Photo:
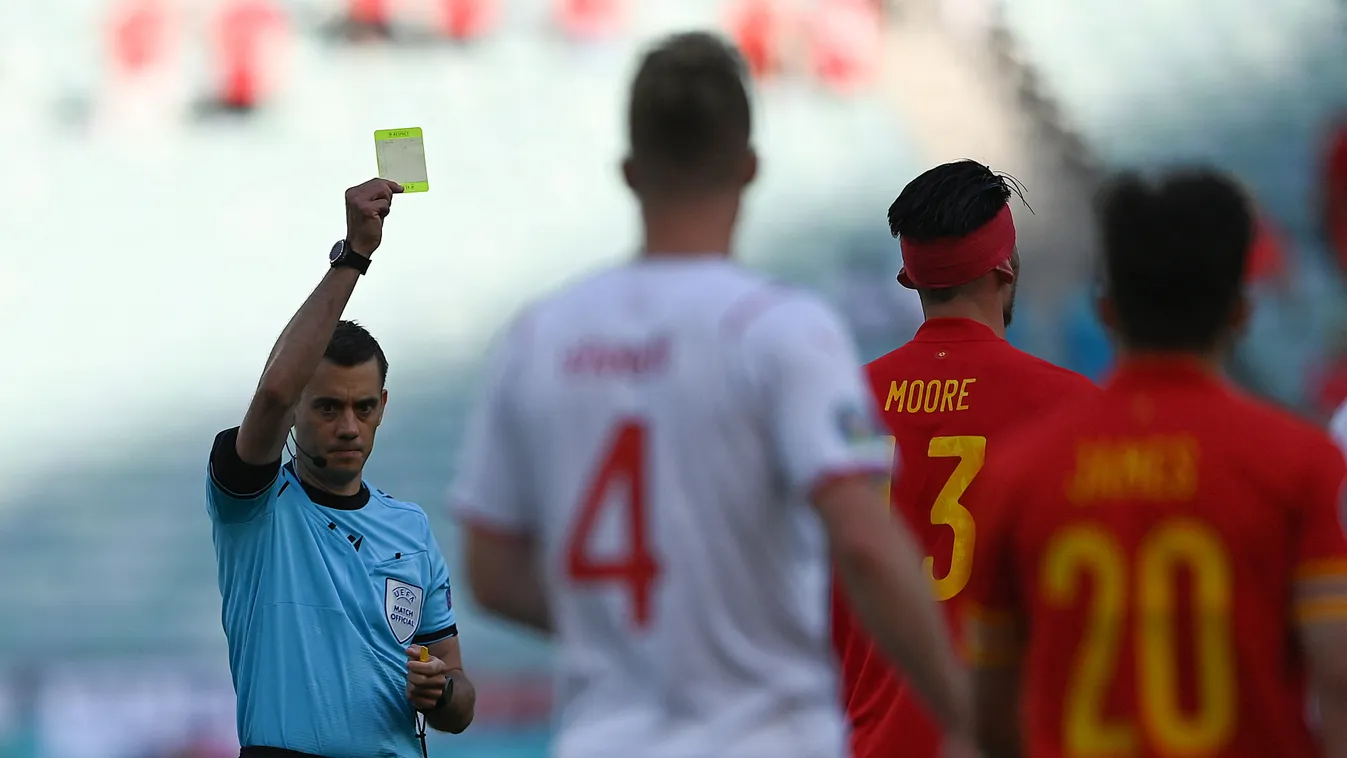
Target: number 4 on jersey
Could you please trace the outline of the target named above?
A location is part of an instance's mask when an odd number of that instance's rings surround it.
[[[650,549],[647,527],[645,468],[646,464],[646,428],[640,421],[626,420],[617,425],[610,444],[604,453],[579,505],[576,522],[566,547],[567,574],[572,581],[579,583],[607,582],[624,584],[631,598],[634,625],[639,628],[647,627],[651,621],[654,585],[659,573],[659,567]],[[594,558],[590,542],[606,505],[625,509],[626,543],[625,556]]]

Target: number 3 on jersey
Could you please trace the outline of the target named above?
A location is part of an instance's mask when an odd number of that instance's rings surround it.
[[[659,567],[649,545],[648,534],[645,471],[647,429],[640,420],[627,419],[618,423],[592,474],[577,511],[576,521],[566,545],[566,569],[568,577],[576,583],[618,583],[624,585],[631,599],[633,624],[638,628],[647,627],[651,621],[654,586],[659,574]],[[625,544],[622,555],[595,557],[590,543],[606,507],[622,509],[621,520],[625,522]]]
[[[925,571],[932,581],[936,598],[940,602],[951,599],[964,589],[970,579],[976,534],[976,528],[972,515],[960,500],[985,462],[986,438],[981,436],[945,436],[931,438],[926,455],[932,458],[958,458],[957,465],[938,493],[930,511],[930,524],[949,526],[953,533],[952,549],[948,571],[941,577],[935,577],[933,557],[927,556],[923,562]]]

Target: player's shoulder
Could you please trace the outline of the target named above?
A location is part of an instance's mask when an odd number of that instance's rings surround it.
[[[1058,397],[1079,392],[1099,392],[1099,387],[1087,377],[1022,350],[1002,340],[990,341],[983,343],[992,351],[984,357],[988,365],[997,367],[998,372],[1005,372],[1027,387],[1032,387],[1044,393]],[[867,373],[873,377],[886,377],[910,368],[915,364],[922,365],[935,361],[931,351],[923,348],[923,343],[913,340],[865,364]]]
[[[1093,392],[1097,392],[1101,389],[1092,381],[1083,375],[1070,369],[1058,365],[1013,346],[1008,345],[1025,376],[1036,382],[1042,382],[1049,388]]]
[[[1236,427],[1230,438],[1244,440],[1259,440],[1260,459],[1280,468],[1296,461],[1337,464],[1344,455],[1331,432],[1285,409],[1232,388],[1225,396],[1226,408],[1221,409],[1223,419]]]
[[[370,486],[370,498],[384,507],[403,515],[428,524],[428,516],[422,507],[414,502],[401,500],[380,489]]]
[[[887,376],[912,368],[914,364],[922,364],[931,360],[930,350],[924,350],[920,341],[913,339],[871,360],[865,364],[865,369],[869,374],[879,376]]]
[[[798,338],[810,330],[844,331],[844,322],[837,310],[819,295],[802,287],[758,275],[742,280],[743,287],[726,304],[720,325],[722,331],[731,336],[742,336],[749,339]]]
[[[620,273],[621,267],[609,267],[585,275],[578,279],[551,290],[523,303],[497,333],[498,348],[515,357],[527,355],[539,341],[548,339],[547,325],[567,325],[586,318],[595,311],[602,309],[611,298],[604,293],[615,291],[611,282]]]

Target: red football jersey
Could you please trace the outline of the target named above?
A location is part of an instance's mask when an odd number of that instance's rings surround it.
[[[992,492],[979,530],[975,574],[967,594],[969,647],[983,666],[1022,662],[1021,734],[1032,758],[1091,756],[1242,758],[1301,757],[1322,755],[1307,722],[1306,670],[1295,632],[1300,622],[1347,617],[1347,543],[1337,515],[1347,466],[1326,434],[1274,408],[1243,396],[1197,362],[1168,359],[1125,363],[1099,396],[1036,425],[985,472]]]
[[[979,471],[1013,427],[1081,396],[1099,392],[1090,380],[1018,350],[982,324],[965,318],[929,319],[909,343],[868,364],[867,373],[884,420],[896,442],[895,473],[890,499],[925,550],[937,597],[943,601],[957,597],[969,578],[977,529],[977,516],[985,491]],[[854,758],[933,758],[939,753],[940,733],[916,695],[906,685],[848,609],[840,587],[835,587],[833,607],[833,642],[841,666],[843,695],[852,729]],[[944,606],[956,641],[959,615],[948,602]]]

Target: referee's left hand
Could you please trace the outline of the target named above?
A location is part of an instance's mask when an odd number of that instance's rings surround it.
[[[434,710],[446,686],[448,667],[441,659],[431,656],[427,662],[420,661],[421,647],[413,645],[405,649],[408,656],[406,693],[409,700],[418,711],[427,712]]]

